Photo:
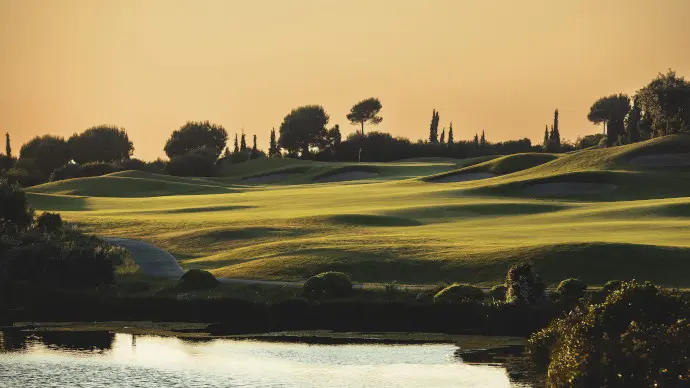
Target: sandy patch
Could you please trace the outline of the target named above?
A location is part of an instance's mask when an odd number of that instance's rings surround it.
[[[291,177],[295,175],[295,173],[274,173],[260,176],[252,177],[243,179],[242,182],[245,183],[256,184],[260,184],[273,183],[281,181]]]
[[[628,161],[629,164],[645,167],[660,167],[683,166],[690,166],[690,153],[670,153],[668,154],[661,154],[645,155],[634,158]]]
[[[618,187],[615,184],[579,182],[555,182],[553,183],[534,184],[524,189],[526,193],[541,196],[558,196],[581,195],[586,195],[607,193],[614,190]]]
[[[492,178],[498,175],[493,173],[487,172],[478,172],[476,173],[468,173],[458,174],[447,176],[437,179],[436,179],[431,182],[442,183],[462,182],[469,181],[478,180]]]
[[[359,171],[351,171],[349,172],[344,172],[331,175],[317,180],[317,182],[337,182],[355,180],[367,179],[375,177],[380,174],[375,172]]]

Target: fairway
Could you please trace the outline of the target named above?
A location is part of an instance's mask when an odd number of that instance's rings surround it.
[[[66,220],[100,236],[140,239],[171,252],[185,269],[204,267],[218,276],[274,280],[301,280],[328,269],[346,272],[357,282],[433,283],[450,280],[488,286],[501,282],[510,264],[525,260],[533,261],[538,272],[550,285],[568,277],[578,277],[590,284],[602,284],[608,280],[636,278],[670,286],[690,287],[690,239],[690,169],[687,165],[690,137],[675,135],[630,145],[601,149],[588,149],[567,154],[526,154],[468,159],[429,159],[384,163],[325,163],[286,159],[259,159],[235,165],[220,178],[183,178],[129,171],[98,177],[66,180],[28,188],[30,203],[38,210],[59,211]]]

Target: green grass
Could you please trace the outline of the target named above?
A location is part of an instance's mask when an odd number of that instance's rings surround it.
[[[303,280],[317,273],[330,270],[347,272],[355,281],[381,283],[394,280],[404,283],[432,284],[441,281],[491,285],[501,282],[509,265],[524,260],[533,261],[541,276],[552,285],[567,277],[578,277],[595,286],[608,280],[635,278],[672,286],[690,287],[690,240],[686,237],[690,226],[690,172],[681,168],[641,168],[629,162],[636,156],[690,149],[690,136],[671,136],[633,145],[602,149],[590,149],[562,155],[528,154],[460,160],[438,158],[385,163],[325,163],[286,159],[256,160],[228,167],[223,178],[180,178],[133,172],[56,182],[28,189],[31,205],[40,210],[60,211],[65,219],[99,235],[142,239],[171,251],[185,268],[205,268],[220,276],[282,280]],[[539,185],[564,182],[615,185],[615,190],[600,193],[541,195],[529,189]],[[428,177],[460,172],[496,172],[497,178],[456,183],[431,183]],[[323,183],[316,178],[360,169],[379,173],[374,178],[358,181]],[[289,170],[295,175],[273,184],[244,184],[242,179]]]

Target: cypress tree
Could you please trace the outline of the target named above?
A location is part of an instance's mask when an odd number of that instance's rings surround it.
[[[544,151],[548,152],[550,149],[549,142],[550,144],[550,137],[549,132],[548,125],[549,124],[545,125],[545,130],[543,143],[542,147]]]
[[[12,156],[12,152],[10,142],[10,136],[8,132],[6,132],[6,156],[9,158],[13,157]]]
[[[430,143],[434,144],[438,143],[438,132],[439,116],[438,112],[434,109],[432,113],[432,120],[430,125],[429,140]]]
[[[474,138],[473,143],[475,148],[478,148],[479,146],[479,138],[477,133],[476,132]]]
[[[278,152],[276,138],[275,128],[274,127],[271,131],[270,138],[269,153],[269,157],[277,156]]]
[[[240,141],[240,151],[244,151],[243,152],[247,150],[246,138],[244,133],[242,130]]]
[[[254,133],[253,138],[253,143],[252,152],[256,153],[257,151],[258,153],[257,141],[257,137]]]
[[[239,153],[238,136],[239,135],[235,134],[234,145],[234,153]]]
[[[485,147],[486,146],[486,142],[485,133],[483,129],[480,141],[480,145],[481,147]]]
[[[444,143],[445,145],[445,128],[443,128],[440,138],[439,142],[443,145]]]
[[[450,147],[454,144],[454,140],[452,123],[451,121],[450,124],[448,134],[448,146]]]
[[[554,124],[553,124],[550,136],[550,143],[553,148],[553,152],[558,152],[560,149],[560,145],[559,120],[559,113],[557,108],[554,113]]]

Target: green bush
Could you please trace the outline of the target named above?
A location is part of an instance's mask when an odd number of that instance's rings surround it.
[[[194,290],[201,290],[214,288],[219,285],[219,281],[208,271],[197,269],[192,269],[183,274],[179,280],[177,288],[181,290],[189,291]]]
[[[499,301],[504,301],[506,300],[506,296],[507,288],[504,284],[500,284],[492,287],[489,293],[489,294],[494,300]]]
[[[56,213],[45,212],[36,218],[36,226],[41,232],[46,233],[54,233],[60,230],[63,226],[63,222],[60,214]]]
[[[507,288],[506,301],[513,304],[522,303],[533,305],[540,303],[546,300],[545,292],[546,287],[539,277],[533,271],[532,265],[528,263],[521,263],[510,267],[507,273],[505,284]]]
[[[485,296],[484,292],[479,288],[474,286],[463,284],[459,284],[455,283],[438,292],[434,297],[434,303],[455,303],[469,301],[474,301],[479,302],[483,300]]]
[[[570,314],[552,321],[548,327],[534,334],[530,338],[527,349],[535,363],[548,371],[547,383],[548,387],[563,387],[618,386],[622,387],[663,386],[686,386],[690,381],[690,328],[687,323],[690,313],[687,302],[679,295],[665,291],[648,283],[642,284],[633,281],[622,283],[620,288],[607,296],[603,303],[576,307]]]
[[[557,292],[562,296],[562,299],[571,301],[580,299],[585,295],[585,291],[587,287],[585,283],[580,280],[576,278],[570,278],[560,282],[557,288]]]
[[[352,292],[352,283],[349,276],[341,272],[332,272],[326,272],[313,276],[306,281],[303,286],[303,292],[305,297],[312,298],[339,298],[349,296]]]

